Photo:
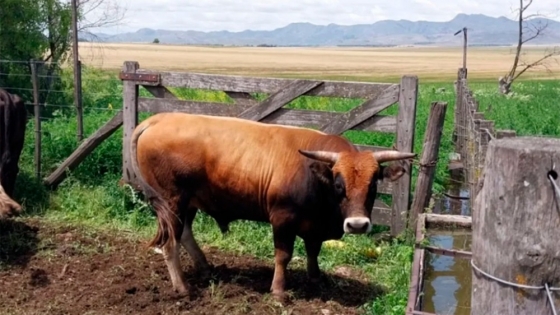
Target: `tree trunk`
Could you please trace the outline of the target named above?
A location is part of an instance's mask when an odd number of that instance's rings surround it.
[[[511,87],[512,81],[511,83],[509,76],[507,79],[503,77],[500,77],[498,81],[500,93],[506,95],[510,93],[511,91]]]

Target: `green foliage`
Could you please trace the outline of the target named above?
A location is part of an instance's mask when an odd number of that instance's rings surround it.
[[[51,0],[37,0],[33,1],[25,0],[0,0],[0,60],[0,87],[6,88],[10,92],[17,93],[30,103],[33,99],[32,88],[31,67],[30,60],[38,61],[37,67],[39,94],[39,104],[70,104],[72,93],[70,89],[73,85],[72,80],[60,79],[62,65],[67,59],[71,42],[71,10],[69,1]],[[44,115],[49,118],[51,112],[45,110]],[[60,93],[63,91],[70,91],[69,93]]]
[[[84,225],[102,226],[128,230],[145,237],[152,237],[156,226],[154,216],[150,208],[133,194],[128,186],[120,187],[117,183],[120,178],[121,169],[122,131],[118,131],[95,150],[62,184],[56,191],[49,192],[34,178],[33,155],[34,125],[31,119],[27,131],[26,144],[20,163],[22,170],[18,178],[16,198],[24,204],[27,214],[40,214],[47,218]],[[366,235],[345,235],[341,241],[346,245],[340,248],[324,246],[320,256],[320,265],[323,270],[330,272],[341,265],[351,265],[366,272],[372,282],[385,288],[385,293],[363,306],[368,314],[403,314],[407,300],[413,249],[412,243],[398,238],[390,242],[376,242]],[[560,86],[558,82],[525,82],[518,85],[518,94],[510,98],[504,97],[495,92],[495,84],[471,84],[476,96],[480,101],[482,110],[489,110],[488,119],[497,119],[497,128],[514,128],[521,134],[560,135],[560,131],[553,122],[559,119]],[[232,222],[230,234],[222,235],[214,221],[207,215],[199,214],[194,223],[195,237],[203,244],[211,244],[222,249],[243,254],[250,254],[273,261],[273,248],[270,225],[244,221]],[[454,94],[452,84],[421,84],[419,88],[419,100],[415,130],[414,152],[421,153],[431,102],[438,100],[448,102],[447,110],[434,187],[437,192],[444,191],[448,155],[452,150],[451,136],[453,128],[454,108]],[[115,74],[87,68],[83,75],[85,118],[85,133],[89,135],[111,118],[122,106],[122,86]],[[42,156],[43,160],[43,176],[47,175],[76,148],[76,121],[73,109],[53,111],[53,118],[42,122],[43,136]],[[288,106],[294,108],[336,111],[345,111],[358,105],[361,100],[341,100],[337,99],[302,97]],[[232,102],[225,93],[184,89],[171,89],[179,98],[213,102]],[[353,131],[344,134],[353,141],[365,144],[389,146],[394,145],[394,135]],[[298,239],[295,247],[292,268],[305,268],[305,251],[302,241]],[[372,257],[367,255],[368,250],[379,246],[382,254]],[[133,195],[131,210],[123,206],[123,200]],[[382,114],[395,115],[397,108],[393,105]],[[416,164],[413,169],[413,185],[415,185],[418,168]],[[149,93],[141,88],[140,95],[149,98]],[[143,113],[140,121],[149,115]],[[266,95],[257,95],[261,100]]]
[[[507,96],[501,95],[496,87],[489,84],[482,83],[470,84],[475,96],[480,101],[480,111],[485,112],[485,119],[494,120],[496,129],[504,129],[515,130],[517,134],[523,136],[530,135],[541,136],[560,137],[560,94],[560,81],[556,80],[544,81],[522,81],[516,82],[516,87],[514,92]]]

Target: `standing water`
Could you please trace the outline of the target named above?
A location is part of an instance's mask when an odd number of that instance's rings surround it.
[[[471,268],[469,260],[436,254],[425,251],[426,262],[424,269],[422,307],[422,311],[444,315],[470,315],[471,293]],[[458,229],[456,231],[432,230],[426,235],[432,246],[444,248],[471,251],[471,244],[472,234],[470,230]],[[469,200],[445,197],[438,201],[433,213],[471,216]],[[452,196],[468,197],[469,191],[463,187],[454,187],[447,192]]]

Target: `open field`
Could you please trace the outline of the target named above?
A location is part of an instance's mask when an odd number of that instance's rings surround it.
[[[81,59],[84,64],[107,69],[119,69],[125,60],[138,61],[142,68],[229,74],[286,77],[319,78],[342,80],[395,81],[404,74],[415,74],[419,76],[420,82],[451,81],[456,77],[457,69],[462,66],[462,47],[414,47],[392,48],[284,48],[236,47],[216,47],[143,44],[84,43],[79,44]],[[514,57],[514,47],[471,47],[468,51],[468,66],[470,79],[490,79],[495,81],[509,69]],[[560,78],[560,63],[550,61],[548,71],[543,67],[527,72],[523,78]],[[542,58],[546,47],[526,46],[523,60],[528,62]]]

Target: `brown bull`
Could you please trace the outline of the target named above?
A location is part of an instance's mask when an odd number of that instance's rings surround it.
[[[225,230],[230,222],[239,219],[268,222],[272,225],[275,251],[275,266],[271,290],[278,298],[284,295],[286,268],[291,259],[296,235],[304,240],[308,259],[307,266],[309,278],[316,281],[320,275],[318,257],[323,241],[341,238],[344,233],[361,234],[371,230],[370,216],[377,190],[377,181],[386,178],[396,180],[405,173],[401,166],[380,166],[382,162],[412,158],[417,154],[394,151],[375,152],[358,150],[349,141],[338,135],[328,135],[316,130],[253,122],[241,119],[177,113],[162,113],[150,117],[137,126],[131,138],[131,154],[132,166],[138,180],[137,184],[155,209],[158,219],[158,231],[150,246],[161,247],[174,289],[185,294],[188,289],[183,279],[179,258],[179,248],[181,243],[192,258],[197,270],[207,273],[210,266],[193,236],[192,223],[198,209],[208,213]]]
[[[0,88],[0,218],[3,218],[18,214],[21,210],[21,206],[17,202],[13,200],[13,195],[16,179],[19,172],[19,160],[24,143],[27,120],[27,114],[23,100],[17,95],[9,93],[5,90]]]

